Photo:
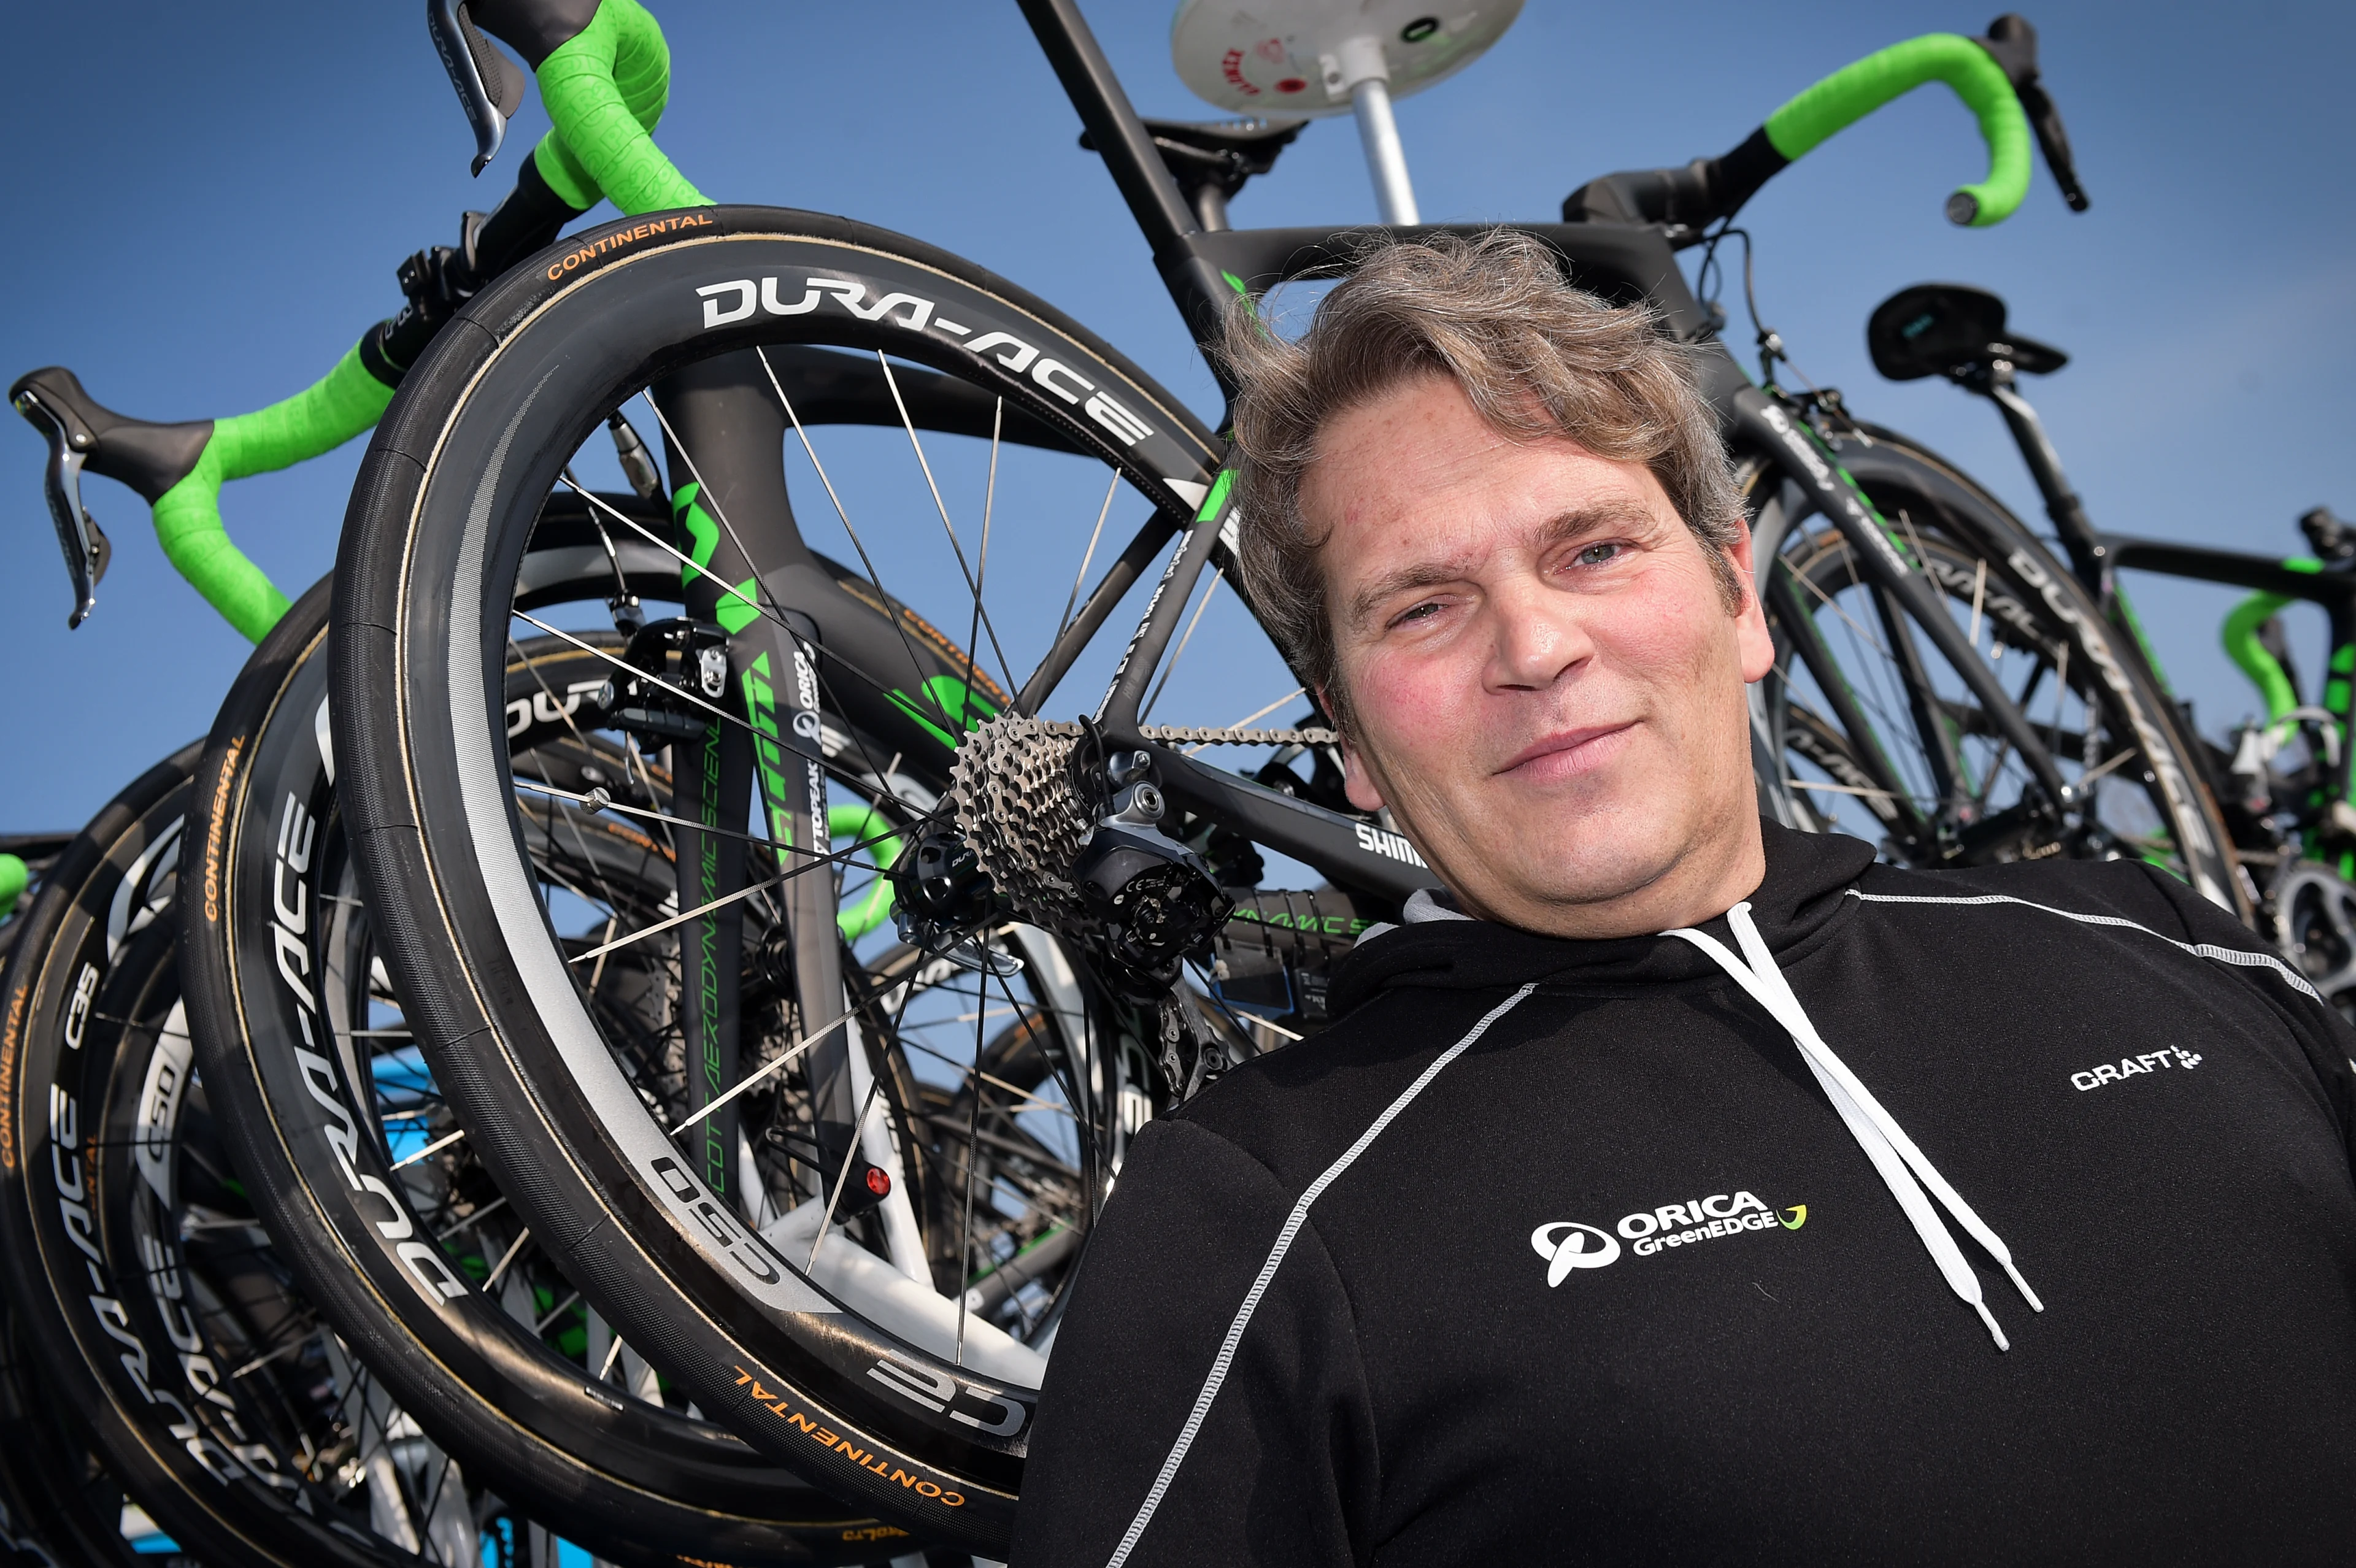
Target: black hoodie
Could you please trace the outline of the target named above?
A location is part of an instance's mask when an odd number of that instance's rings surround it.
[[[1134,1141],[1057,1338],[1024,1480],[1014,1565],[1779,1562],[2345,1562],[2356,1554],[2356,1189],[2350,1160],[2356,1035],[2245,930],[2167,876],[2136,864],[2050,863],[1925,875],[1875,865],[1868,845],[1768,828],[1766,880],[1746,909],[1817,1041],[1882,1113],[1877,1123],[1758,998],[1688,937],[1573,943],[1462,918],[1429,919],[1364,938],[1334,979],[1333,1028],[1238,1070]],[[1920,1197],[1942,1179],[2043,1304],[2038,1313],[1954,1206]],[[1741,916],[1702,928],[1739,964]],[[1910,1135],[1922,1163],[1919,1184],[1890,1151]]]

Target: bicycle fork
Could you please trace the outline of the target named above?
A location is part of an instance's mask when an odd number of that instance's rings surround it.
[[[664,417],[674,517],[682,549],[699,564],[681,568],[686,616],[724,629],[726,641],[704,655],[720,660],[721,705],[742,724],[713,718],[701,739],[674,744],[674,815],[708,830],[677,829],[680,908],[710,911],[682,924],[681,1006],[691,1116],[719,1099],[742,1079],[744,919],[747,856],[736,825],[755,791],[775,856],[759,861],[761,878],[783,876],[775,900],[785,920],[786,950],[772,955],[776,968],[789,971],[798,1030],[778,1050],[819,1035],[805,1057],[820,1139],[818,1166],[829,1174],[849,1147],[862,1107],[853,1092],[832,875],[817,860],[830,850],[817,669],[807,645],[817,628],[784,606],[774,580],[781,568],[809,563],[787,500],[780,458],[784,421],[755,357],[743,353],[701,363],[669,379],[655,393]],[[706,1118],[694,1146],[702,1179],[756,1218],[763,1193],[739,1191],[740,1106],[733,1100]],[[757,544],[768,571],[751,557]]]

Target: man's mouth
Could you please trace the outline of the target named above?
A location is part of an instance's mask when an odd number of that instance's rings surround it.
[[[1531,743],[1494,771],[1497,775],[1514,774],[1526,780],[1539,781],[1571,777],[1598,766],[1621,750],[1622,739],[1636,728],[1634,720],[1622,723],[1581,727],[1552,733]]]

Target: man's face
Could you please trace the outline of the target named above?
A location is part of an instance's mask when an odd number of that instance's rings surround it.
[[[1564,438],[1520,445],[1488,427],[1450,378],[1415,379],[1329,422],[1301,491],[1302,512],[1323,539],[1320,560],[1355,731],[1346,761],[1350,799],[1364,810],[1386,806],[1470,912],[1555,934],[1596,937],[1645,933],[1716,915],[1756,886],[1762,869],[1743,687],[1771,667],[1772,646],[1750,583],[1748,539],[1728,552],[1745,583],[1741,609],[1730,613],[1705,550],[1644,465],[1600,458]]]

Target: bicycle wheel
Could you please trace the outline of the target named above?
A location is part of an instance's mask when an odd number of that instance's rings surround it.
[[[691,1414],[562,1276],[486,1172],[412,1041],[375,950],[375,929],[355,883],[327,732],[328,584],[298,600],[262,643],[224,703],[207,748],[187,834],[205,848],[205,874],[182,884],[183,965],[198,1059],[244,1177],[282,1254],[342,1339],[440,1442],[511,1505],[606,1559],[647,1563],[721,1561],[741,1565],[865,1562],[887,1532]],[[509,745],[519,752],[571,744],[573,725],[594,731],[606,667],[591,654],[543,637],[509,660]],[[611,592],[610,562],[592,544],[586,589],[563,575],[580,544],[583,502],[562,495],[542,512],[529,576],[549,595]],[[677,570],[641,543],[616,553],[626,580],[658,590]],[[605,503],[645,513],[634,496]]]
[[[0,1561],[15,1568],[71,1568],[83,1564],[126,1568],[142,1562],[161,1568],[183,1568],[184,1555],[136,1552],[123,1532],[125,1493],[85,1440],[56,1417],[57,1400],[46,1385],[36,1357],[28,1351],[14,1303],[0,1296]],[[28,912],[48,865],[72,839],[63,837],[23,857],[33,865],[34,884],[18,905]],[[4,969],[25,922],[15,918],[0,923],[0,969]]]
[[[1157,515],[1078,619],[1100,624],[1213,476],[1208,436],[1134,369],[1031,297],[942,252],[836,218],[723,207],[680,221],[591,231],[478,297],[414,370],[370,449],[338,559],[333,716],[361,880],[416,1039],[488,1168],[590,1303],[701,1408],[824,1487],[926,1538],[1003,1548],[1041,1368],[1075,1253],[1130,1128],[1158,1103],[1146,1042],[1121,1029],[1088,968],[1043,931],[994,916],[933,945],[898,951],[879,924],[890,891],[813,857],[816,822],[888,858],[932,818],[959,733],[1010,704],[1008,687],[886,592],[908,546],[850,531],[864,581],[847,581],[801,547],[785,502],[781,448],[810,456],[809,495],[842,506],[810,428],[871,423],[911,445],[909,492],[934,525],[944,447],[962,442],[1024,514],[1086,489],[1072,550],[1125,479]],[[506,644],[612,623],[602,605],[522,613],[517,569],[539,500],[623,406],[667,445],[687,614],[636,629],[590,747],[603,783],[545,748],[507,762]],[[1086,484],[1025,490],[1007,475],[1031,459],[1084,469]],[[994,643],[979,600],[943,622]],[[584,832],[626,805],[634,839]],[[750,735],[735,775],[712,738]]]
[[[126,1536],[124,1489],[83,1437],[57,1417],[55,1399],[26,1346],[14,1307],[0,1301],[0,1498],[5,1498],[5,1518],[0,1518],[0,1563],[10,1568],[189,1568],[192,1560],[178,1552],[141,1552]]]
[[[1870,427],[1835,441],[1834,451],[1879,507],[1894,544],[1936,588],[1943,603],[2060,763],[2072,798],[2055,812],[1977,701],[1891,596],[1869,586],[1847,543],[1798,485],[1750,475],[1756,566],[1778,656],[1772,672],[1754,688],[1754,720],[1776,771],[1762,782],[1804,824],[1874,840],[1892,862],[1928,869],[2055,856],[2147,859],[2246,919],[2254,897],[2175,714],[2133,653],[2123,650],[2082,587],[2003,507],[1940,459],[1891,432]]]
[[[288,1284],[222,1154],[201,1078],[191,1072],[177,972],[173,901],[197,749],[190,746],[135,782],[60,856],[17,937],[1,998],[0,1080],[10,1096],[0,1111],[0,1228],[17,1264],[12,1278],[24,1328],[59,1404],[127,1489],[182,1548],[209,1561],[286,1564],[474,1564],[495,1540],[498,1504],[479,1493],[322,1327]]]

